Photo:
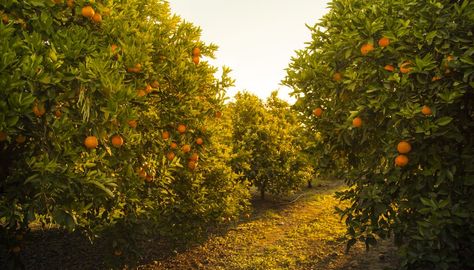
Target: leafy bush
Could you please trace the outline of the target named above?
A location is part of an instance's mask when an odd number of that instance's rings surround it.
[[[369,246],[376,243],[376,236],[384,238],[394,235],[402,256],[402,268],[407,269],[466,269],[474,267],[472,258],[474,254],[474,162],[474,89],[474,32],[474,5],[473,1],[377,0],[334,0],[329,5],[331,11],[311,31],[313,40],[307,48],[298,52],[290,65],[285,83],[292,87],[298,100],[294,107],[304,115],[304,120],[309,129],[318,134],[319,142],[315,143],[314,154],[319,156],[321,172],[334,174],[339,169],[351,188],[340,194],[340,198],[351,202],[351,206],[341,211],[347,223],[350,247],[358,238]]]

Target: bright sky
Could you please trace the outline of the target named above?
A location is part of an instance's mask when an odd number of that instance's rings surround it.
[[[228,96],[233,97],[238,91],[247,90],[256,94],[264,100],[274,90],[279,90],[280,97],[291,102],[288,95],[291,90],[281,85],[281,81],[285,76],[285,71],[295,50],[305,48],[305,43],[311,40],[310,30],[304,24],[312,26],[325,14],[328,0],[169,0],[172,11],[185,20],[193,23],[202,29],[202,40],[207,43],[214,43],[220,47],[216,54],[216,59],[208,62],[219,67],[226,66],[232,69],[231,77],[236,80],[235,87],[228,90]]]

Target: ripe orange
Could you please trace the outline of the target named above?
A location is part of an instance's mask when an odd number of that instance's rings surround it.
[[[17,136],[16,141],[18,144],[22,144],[26,142],[26,137],[23,135],[21,134]]]
[[[342,74],[338,72],[337,72],[335,73],[334,73],[333,77],[332,77],[335,82],[336,80],[336,82],[341,80],[342,78]]]
[[[362,46],[360,50],[362,55],[366,55],[370,52],[374,50],[373,44],[369,43],[367,43],[363,45]]]
[[[392,72],[395,70],[395,67],[391,65],[387,65],[383,68],[386,70]]]
[[[421,110],[422,114],[426,116],[427,116],[432,114],[432,111],[430,107],[426,105],[424,105]]]
[[[196,139],[196,144],[201,145],[204,143],[203,139],[199,137],[199,138]]]
[[[118,49],[118,45],[114,44],[112,44],[111,47],[111,51],[114,55],[115,54],[117,49]]]
[[[441,79],[441,77],[439,76],[433,76],[432,78],[432,82],[436,81]]]
[[[216,119],[217,118],[221,118],[222,116],[222,112],[221,111],[217,111],[215,114]]]
[[[179,124],[177,128],[178,132],[181,134],[185,133],[186,131],[186,125],[183,124]]]
[[[119,135],[114,135],[113,137],[112,135],[111,141],[113,146],[117,148],[119,148],[123,145],[124,141],[122,137]]]
[[[175,153],[173,152],[169,152],[166,154],[166,158],[171,161],[175,158]]]
[[[200,60],[199,56],[194,56],[193,55],[192,60],[195,65],[198,65],[200,61]]]
[[[181,149],[183,153],[187,153],[191,151],[191,146],[188,144],[184,144],[186,145],[183,145]]]
[[[195,161],[190,160],[188,163],[188,167],[190,170],[194,170],[196,168],[197,164]]]
[[[96,23],[100,23],[102,22],[102,18],[101,14],[97,13],[95,13],[92,17],[92,21]]]
[[[199,158],[199,155],[197,153],[193,153],[189,159],[189,160],[197,162]]]
[[[412,68],[407,66],[411,65],[411,62],[409,61],[405,61],[404,63],[400,65],[400,72],[405,74],[411,71],[412,69]]]
[[[85,17],[91,18],[93,17],[95,13],[94,9],[90,6],[86,6],[82,8],[82,15]]]
[[[446,58],[447,61],[449,62],[454,60],[454,56],[452,55],[448,55]]]
[[[162,139],[166,140],[169,139],[170,135],[171,134],[167,131],[163,131],[162,134]]]
[[[9,22],[9,18],[7,14],[3,14],[2,17],[2,23],[4,24],[8,24]]]
[[[153,182],[153,180],[154,180],[152,175],[147,175],[145,179],[146,182],[149,183]]]
[[[405,141],[402,141],[398,143],[397,147],[397,151],[401,154],[406,154],[410,152],[412,148],[411,149],[411,144]]]
[[[362,119],[359,117],[357,117],[353,119],[352,123],[353,127],[358,128],[362,126]]]
[[[137,121],[135,120],[130,120],[129,119],[128,124],[131,128],[136,128],[137,126]]]
[[[406,155],[400,154],[402,155],[398,155],[395,159],[395,165],[399,167],[403,167],[407,165],[409,161],[408,157]]]
[[[146,179],[147,175],[146,171],[142,168],[141,167],[138,171],[138,176],[143,179]]]
[[[127,72],[132,73],[139,73],[141,70],[141,64],[135,64],[134,67],[129,67],[127,68]]]
[[[66,2],[68,7],[72,8],[74,5],[74,0],[67,0],[67,2]]]
[[[85,145],[87,149],[93,149],[97,147],[98,145],[98,139],[94,136],[88,136],[84,141],[84,145]]]
[[[62,115],[62,111],[60,109],[56,109],[54,113],[54,115],[58,118],[60,118]]]
[[[321,116],[323,112],[322,108],[318,108],[320,107],[317,108],[313,110],[313,114],[317,117],[320,117]]]
[[[145,90],[141,89],[140,89],[138,90],[137,91],[137,96],[139,97],[143,97],[147,95],[147,92]]]
[[[192,50],[192,55],[195,56],[200,56],[201,50],[200,52],[200,48],[196,47]]]
[[[386,37],[381,37],[383,38],[379,39],[378,43],[380,47],[387,47],[390,43],[390,39]]]
[[[35,105],[34,105],[32,110],[36,117],[40,117],[44,115],[45,114],[45,110],[44,105],[35,103]]]
[[[151,93],[153,89],[151,85],[147,84],[145,90],[146,93]]]
[[[7,133],[3,131],[0,131],[0,142],[2,142],[6,140],[7,138]]]
[[[118,249],[114,250],[114,255],[117,256],[121,256],[122,255],[122,251]]]
[[[178,146],[176,142],[172,142],[170,145],[171,150],[172,149],[176,149]]]
[[[19,253],[21,250],[20,246],[16,246],[12,248],[12,252],[15,253]]]
[[[159,84],[157,80],[156,80],[152,82],[151,86],[154,88],[159,88]]]

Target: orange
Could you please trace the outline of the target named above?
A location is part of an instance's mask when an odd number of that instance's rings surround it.
[[[173,152],[169,152],[166,154],[166,158],[171,161],[175,158],[175,153]]]
[[[116,44],[112,44],[111,47],[111,51],[114,55],[115,54],[117,49],[118,49],[118,46]]]
[[[335,73],[334,73],[333,77],[332,77],[334,81],[340,81],[342,78],[342,74],[338,72],[337,72]]]
[[[135,64],[134,67],[128,67],[127,70],[129,73],[139,73],[141,70],[141,64]]]
[[[169,139],[170,135],[171,134],[167,131],[163,131],[162,134],[162,138],[165,140]]]
[[[114,135],[113,137],[112,135],[111,141],[113,146],[117,148],[119,148],[123,145],[124,141],[122,137],[119,135]]]
[[[441,79],[441,77],[439,76],[433,76],[432,79],[433,82]]]
[[[192,50],[192,55],[195,56],[200,56],[201,50],[200,52],[200,48],[196,47]]]
[[[114,255],[117,256],[121,256],[122,255],[122,251],[118,249],[114,250]]]
[[[93,17],[95,13],[94,9],[90,6],[86,6],[82,8],[82,15],[85,17],[91,18]]]
[[[380,47],[387,47],[390,43],[390,39],[386,37],[381,37],[383,38],[379,39],[378,43]]]
[[[143,179],[146,179],[147,175],[146,171],[142,168],[140,170],[139,168],[138,175],[139,177]]]
[[[197,164],[195,161],[190,160],[188,163],[188,167],[190,170],[194,170],[196,168]]]
[[[352,123],[353,127],[358,128],[362,126],[362,119],[359,117],[357,117],[353,119]]]
[[[96,23],[100,23],[102,22],[102,18],[101,14],[97,13],[95,13],[92,17],[92,21]]]
[[[199,56],[194,56],[193,55],[192,60],[195,65],[198,65],[200,61],[200,60]]]
[[[97,147],[98,145],[98,139],[94,136],[88,136],[84,141],[84,145],[85,145],[87,149],[93,149]]]
[[[157,80],[156,80],[152,82],[151,86],[154,88],[159,88],[159,84]]]
[[[7,138],[7,133],[3,131],[0,131],[0,142],[2,142],[6,140]]]
[[[44,115],[45,114],[45,110],[44,105],[35,103],[35,105],[34,105],[32,110],[36,117],[40,117]]]
[[[411,151],[411,147],[410,143],[409,143],[405,141],[402,141],[398,143],[397,147],[397,151],[401,154],[406,154],[410,152]]]
[[[184,144],[186,145],[183,145],[181,149],[183,153],[187,153],[191,151],[191,146],[188,144]]]
[[[320,117],[322,115],[323,111],[321,108],[317,108],[313,110],[313,114],[317,117]]]
[[[138,91],[137,89],[137,95],[138,97],[142,97],[146,96],[147,92],[144,90],[143,89],[139,89]]]
[[[404,63],[400,65],[400,72],[405,74],[411,71],[412,69],[412,68],[407,66],[411,65],[411,62],[409,61],[405,61]]]
[[[129,119],[128,124],[131,128],[136,128],[137,126],[137,121],[135,120],[130,120]]]
[[[145,179],[146,182],[149,183],[153,182],[153,180],[154,180],[152,175],[147,175]]]
[[[189,159],[189,160],[197,162],[199,158],[199,155],[197,153],[193,153]]]
[[[60,109],[56,109],[54,113],[54,115],[58,118],[60,118],[62,115],[62,111]]]
[[[2,23],[4,24],[8,24],[9,22],[9,18],[7,14],[3,14],[2,17]]]
[[[427,116],[432,114],[432,111],[430,107],[426,105],[424,105],[421,110],[422,114],[426,116]]]
[[[21,134],[17,136],[16,141],[18,144],[24,144],[22,143],[26,142],[26,137],[23,135]]]
[[[153,89],[151,85],[147,84],[145,90],[146,93],[151,93]]]
[[[172,142],[170,145],[171,150],[172,149],[176,149],[178,146],[176,142]]]
[[[363,45],[362,46],[360,50],[362,54],[362,55],[366,55],[370,52],[374,50],[373,44],[369,43],[367,43]]]
[[[222,116],[222,112],[221,111],[217,111],[215,114],[216,119],[217,118],[221,118]]]
[[[74,0],[67,0],[67,2],[66,2],[68,7],[72,8],[74,5]]]
[[[203,139],[201,138],[197,138],[196,140],[196,144],[201,145],[204,143]]]
[[[454,56],[452,55],[448,55],[446,58],[447,61],[449,62],[454,60]]]
[[[20,246],[16,246],[12,248],[12,252],[15,253],[19,253],[21,250]]]
[[[395,159],[395,165],[399,167],[403,167],[407,165],[409,161],[408,157],[402,154],[400,155],[398,155]]]
[[[186,125],[183,124],[179,124],[177,128],[178,132],[181,134],[185,133],[186,131]]]
[[[386,70],[392,72],[395,70],[395,67],[391,65],[387,65],[383,68]]]

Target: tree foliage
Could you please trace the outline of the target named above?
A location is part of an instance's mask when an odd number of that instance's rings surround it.
[[[81,230],[93,237],[108,227],[120,233],[120,237],[129,237],[129,232],[150,233],[187,237],[210,222],[220,221],[223,216],[234,217],[244,208],[248,193],[222,156],[219,144],[214,144],[212,130],[206,130],[206,124],[222,106],[224,91],[232,83],[225,68],[221,78],[215,77],[217,69],[198,57],[212,57],[217,46],[200,41],[200,29],[171,14],[167,2],[159,0],[97,1],[35,1],[7,0],[0,3],[0,144],[0,219],[1,241],[13,256],[21,245],[20,236],[28,231],[30,223],[55,224],[71,230]],[[118,250],[131,241],[117,241],[114,245]],[[85,139],[90,136],[92,144],[85,145]],[[96,16],[90,17],[92,7]]]
[[[295,114],[289,109],[289,104],[277,97],[277,92],[273,92],[265,104],[256,96],[247,92],[240,92],[235,97],[235,102],[230,105],[230,109],[232,116],[232,140],[235,156],[232,162],[235,172],[243,174],[244,178],[249,180],[259,189],[262,199],[267,191],[273,194],[283,194],[298,188],[310,177],[308,164],[300,156],[300,147],[297,142],[298,123]]]
[[[290,65],[285,83],[293,88],[298,99],[294,107],[301,113],[308,128],[319,135],[313,150],[319,161],[319,170],[330,174],[340,169],[351,189],[340,194],[340,198],[351,202],[351,207],[340,211],[346,220],[351,246],[358,239],[364,241],[368,246],[376,243],[376,236],[384,238],[394,235],[402,256],[402,266],[406,269],[467,269],[473,267],[474,244],[474,162],[474,89],[474,5],[473,1],[383,0],[334,0],[329,4],[330,10],[320,23],[311,28],[312,40],[306,49],[300,50]],[[411,145],[411,151],[397,150],[397,146],[403,140]]]

